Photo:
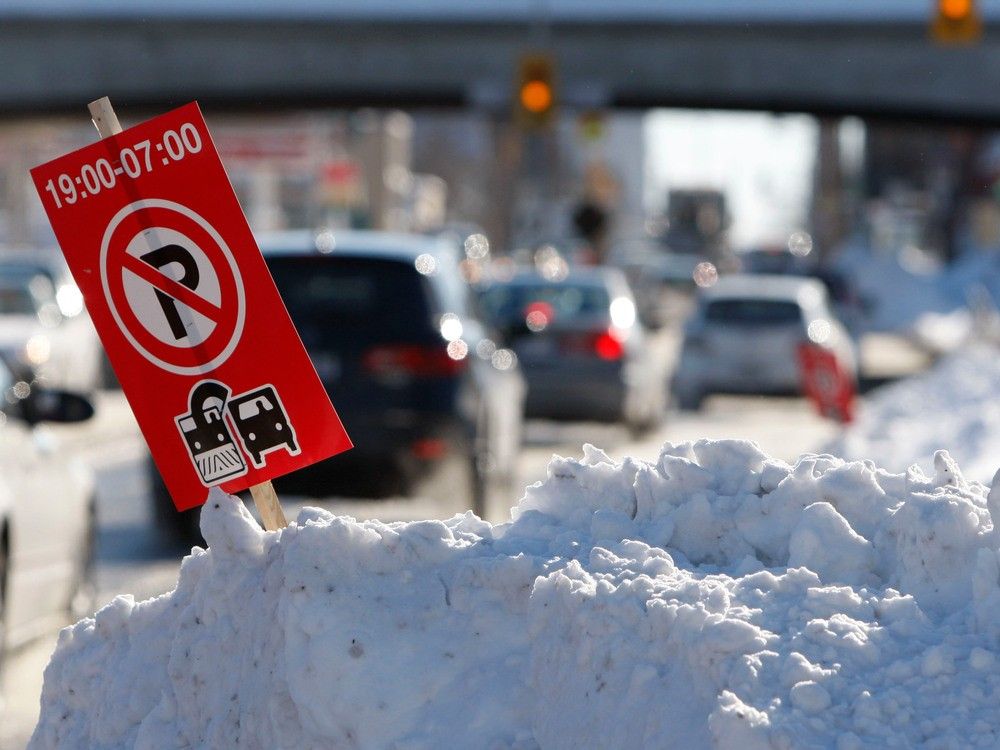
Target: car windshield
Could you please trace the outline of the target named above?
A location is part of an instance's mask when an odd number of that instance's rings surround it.
[[[385,259],[312,257],[276,257],[267,258],[269,268],[289,312],[307,347],[329,345],[355,340],[406,340],[431,327],[426,287],[413,265]]]
[[[795,302],[744,298],[715,300],[707,304],[705,311],[705,319],[710,322],[737,325],[784,325],[802,322],[801,310]]]
[[[5,279],[0,281],[0,315],[35,315],[38,311],[36,300],[28,286],[21,284],[15,284]]]
[[[551,307],[555,321],[609,313],[610,298],[606,287],[593,284],[559,283],[555,284],[524,285],[516,284],[490,286],[481,293],[480,302],[484,313],[492,320],[499,323],[509,322],[523,317],[527,307],[534,303],[543,303]]]
[[[802,260],[789,252],[761,251],[749,251],[742,255],[740,259],[743,272],[749,273],[807,275],[809,269]]]

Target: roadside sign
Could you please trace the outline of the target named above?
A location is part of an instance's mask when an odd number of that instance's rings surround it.
[[[254,239],[196,103],[191,103],[31,170],[40,197],[114,369],[178,510],[202,504],[211,485],[236,493],[351,448],[351,443],[295,330]]]
[[[854,418],[856,394],[854,379],[840,363],[836,355],[828,349],[811,343],[799,345],[798,356],[800,375],[804,394],[812,401],[820,415],[844,423],[850,423]]]

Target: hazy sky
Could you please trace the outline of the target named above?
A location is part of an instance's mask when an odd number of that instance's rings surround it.
[[[654,210],[662,209],[668,188],[722,188],[726,193],[732,221],[730,235],[734,248],[765,242],[783,242],[790,232],[800,228],[807,213],[817,137],[815,121],[807,115],[774,115],[758,113],[676,110],[654,110],[646,117],[647,207]]]

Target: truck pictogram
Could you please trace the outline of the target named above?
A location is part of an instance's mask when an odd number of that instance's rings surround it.
[[[265,464],[264,454],[283,447],[292,455],[297,455],[300,451],[293,429],[275,388],[271,385],[266,385],[230,399],[227,409],[245,450],[250,457],[255,467],[259,468]]]

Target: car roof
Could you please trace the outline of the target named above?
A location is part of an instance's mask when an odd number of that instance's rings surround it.
[[[825,289],[822,283],[816,279],[781,275],[755,274],[722,275],[714,286],[702,290],[701,295],[706,302],[734,298],[785,301],[800,303],[815,303],[825,298]]]
[[[616,268],[587,266],[572,266],[565,277],[554,279],[547,278],[534,269],[520,269],[512,276],[503,278],[491,277],[484,281],[483,286],[497,285],[528,286],[557,285],[562,284],[571,285],[576,284],[602,286],[607,286],[611,284],[625,284],[624,276],[620,270]]]
[[[23,246],[8,246],[0,245],[0,264],[7,265],[18,265],[44,267],[55,271],[68,270],[62,254],[58,249],[50,248],[38,248]]]
[[[444,237],[371,230],[309,230],[302,229],[259,233],[255,235],[262,253],[268,256],[323,255],[317,245],[317,239],[322,244],[331,240],[333,248],[327,254],[331,256],[369,257],[410,262],[420,255],[427,253],[438,256],[449,253],[454,254],[457,249],[453,242]]]

